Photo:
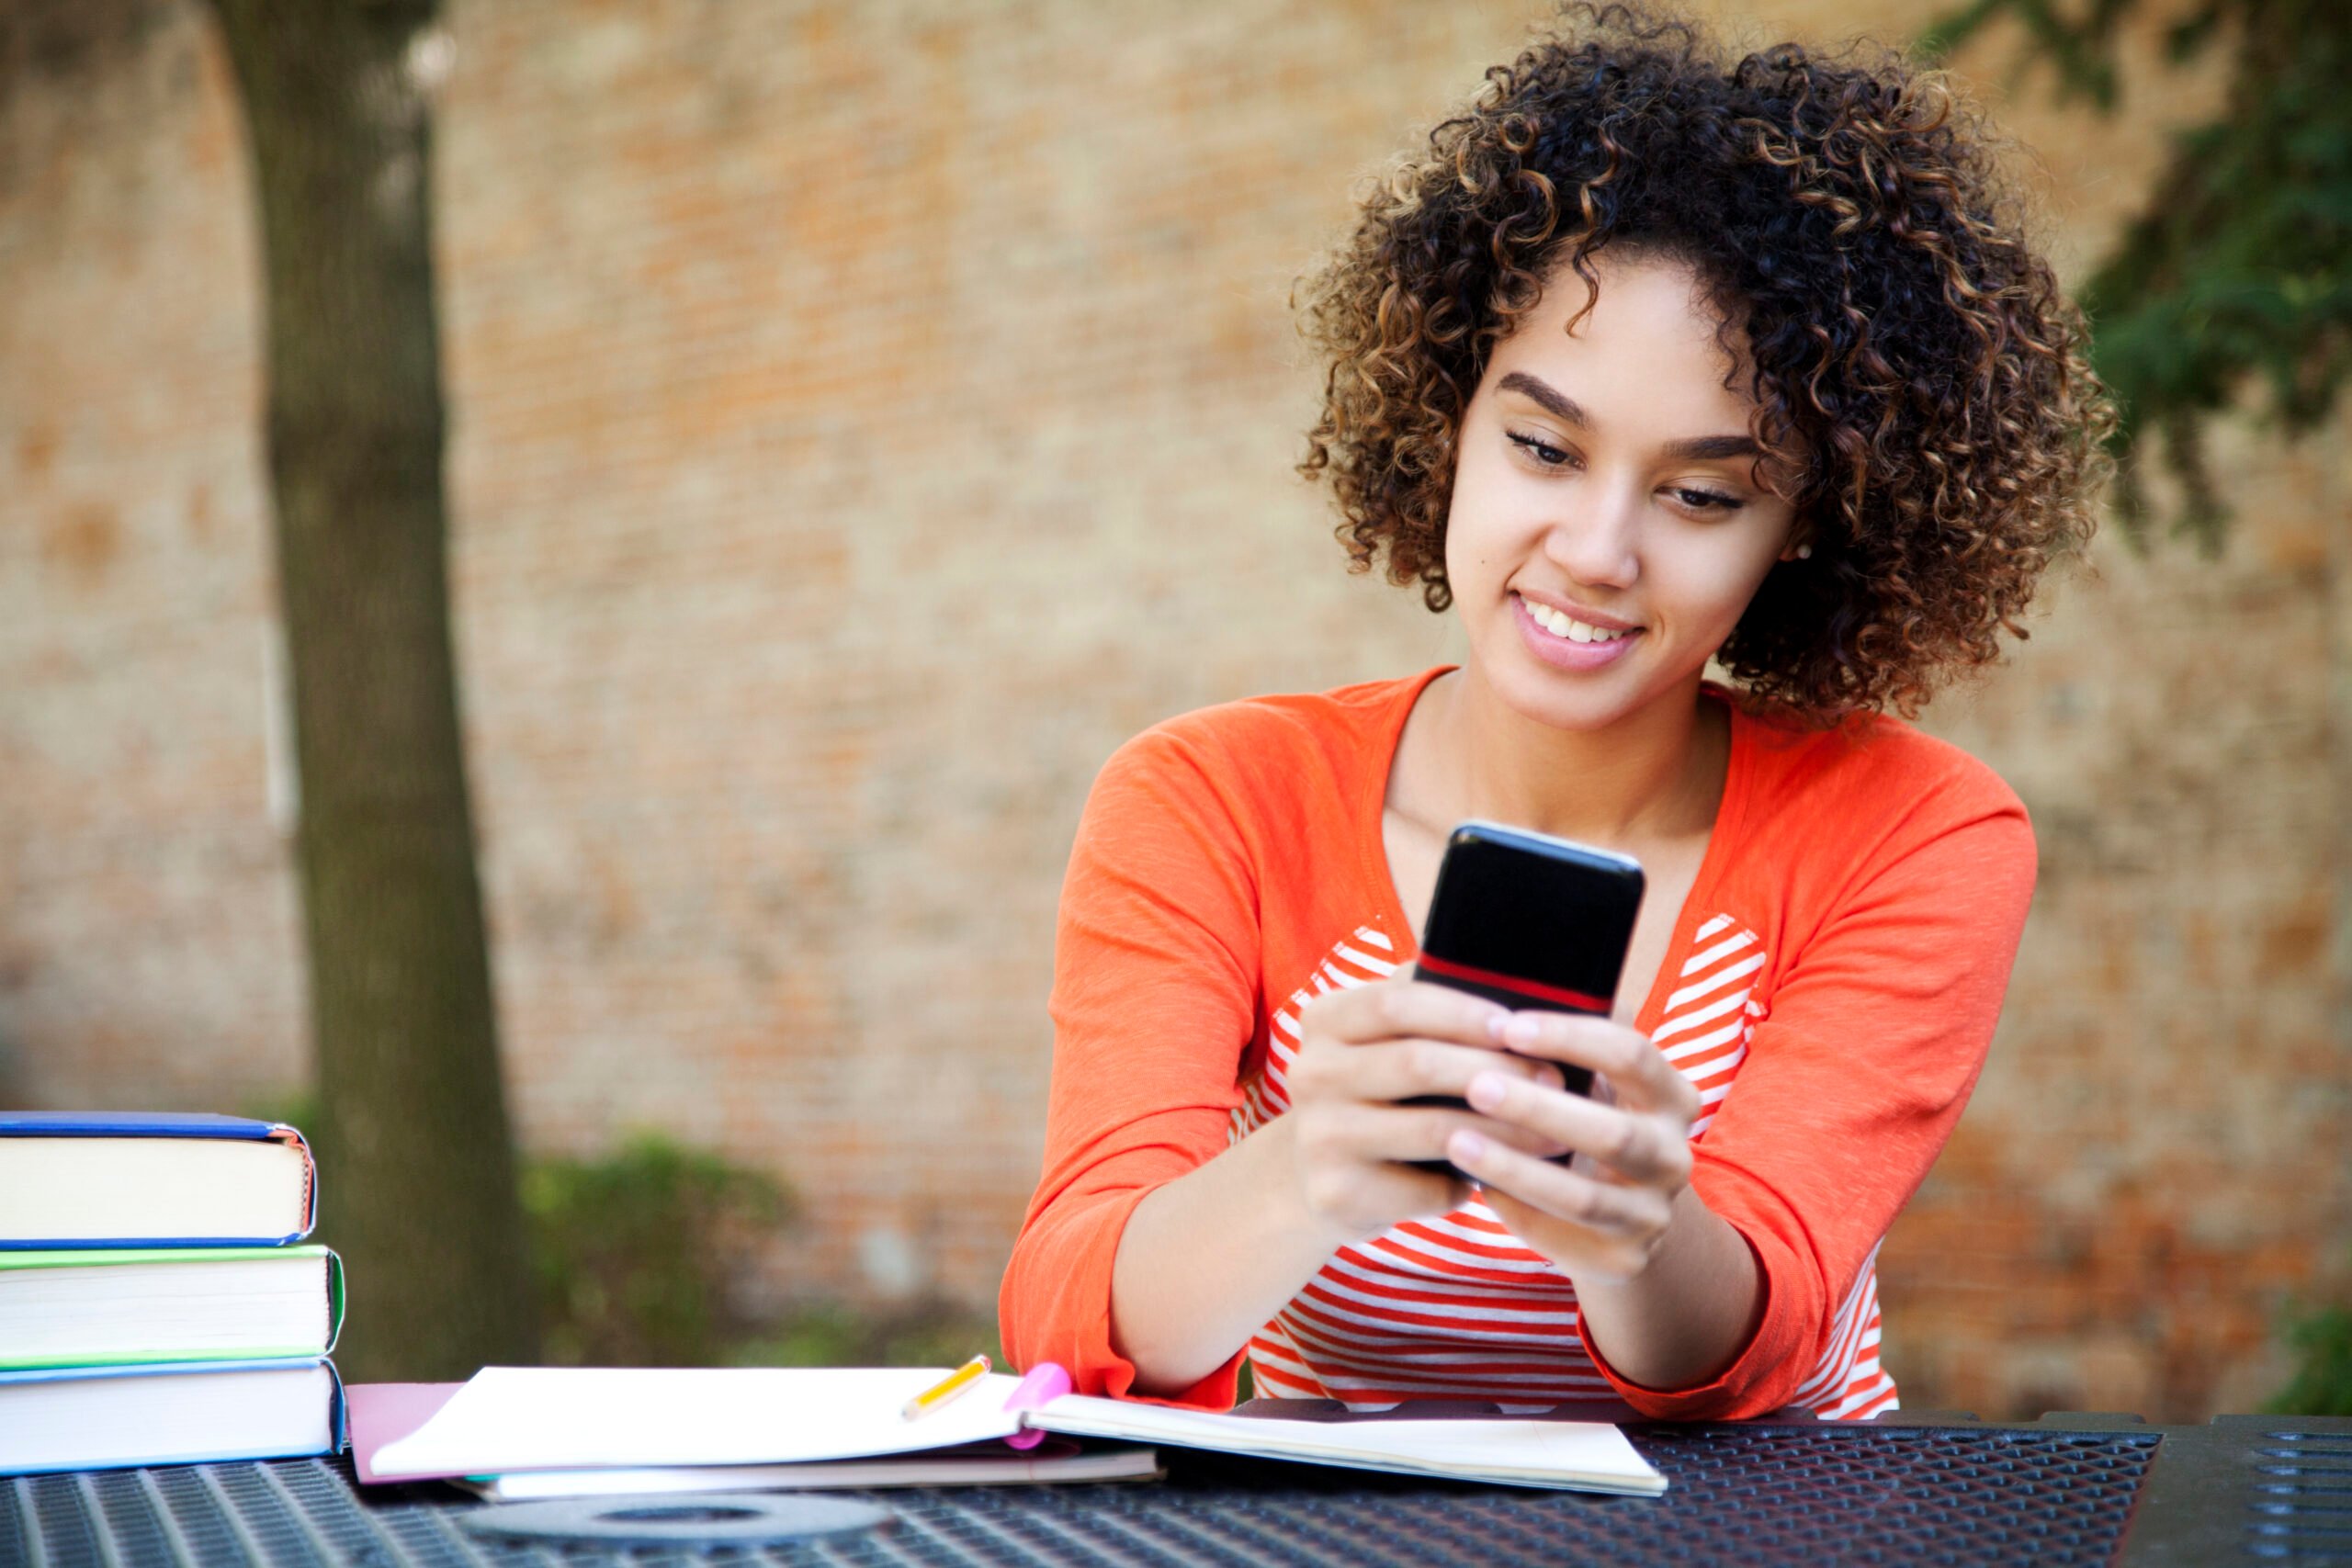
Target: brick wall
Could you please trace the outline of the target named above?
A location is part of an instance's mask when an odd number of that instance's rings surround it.
[[[1317,499],[1288,477],[1313,390],[1286,324],[1287,284],[1346,219],[1348,189],[1516,45],[1532,11],[1518,5],[736,5],[458,0],[436,133],[460,652],[509,1070],[528,1143],[577,1150],[652,1125],[775,1168],[808,1201],[810,1222],[763,1266],[772,1292],[989,1299],[1036,1166],[1047,1057],[1043,1010],[1057,875],[1091,773],[1119,739],[1168,713],[1258,690],[1309,688],[1422,666],[1450,645],[1408,596],[1346,575]],[[1932,718],[2017,784],[2041,828],[2044,879],[1992,1066],[1955,1143],[1886,1252],[1890,1354],[1912,1402],[2000,1410],[2092,1405],[2176,1415],[2250,1404],[2278,1378],[2273,1324],[2285,1295],[2343,1280],[2352,1187],[2332,1145],[2347,1107],[2343,833],[2352,569],[2344,469],[2237,434],[2224,444],[2241,525],[2220,558],[2102,542],[2011,668]],[[300,1082],[304,1008],[273,715],[274,619],[257,441],[256,264],[232,85],[197,5],[152,0],[107,46],[23,65],[0,108],[0,1094],[33,1103],[240,1107]],[[2004,120],[2041,152],[2057,254],[2079,267],[2145,186],[2167,125],[2211,102],[2210,81],[2144,97],[2115,123],[2058,114],[2030,75]],[[1740,35],[1914,30],[1934,6],[1882,1],[1736,18]],[[1999,85],[2002,52],[1963,60]]]

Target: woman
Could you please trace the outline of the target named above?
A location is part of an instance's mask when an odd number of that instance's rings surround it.
[[[1091,795],[1064,890],[1053,1007],[1057,1033],[1045,1170],[1002,1289],[1002,1331],[1014,1361],[1061,1360],[1082,1390],[1224,1406],[1246,1354],[1261,1392],[1373,1404],[1444,1395],[1534,1404],[1615,1395],[1648,1416],[1733,1417],[1794,1404],[1846,1417],[1889,1409],[1871,1266],[1880,1242],[1949,1135],[1982,1065],[2029,903],[2035,851],[2022,807],[1989,769],[1902,724],[1941,678],[1993,660],[2048,559],[2087,536],[2106,410],[2050,269],[2024,241],[1984,142],[1931,76],[1781,47],[1724,65],[1686,28],[1610,11],[1528,51],[1366,202],[1353,237],[1307,288],[1305,320],[1330,368],[1305,470],[1332,483],[1351,555],[1461,618],[1470,652],[1459,670],[1185,715],[1123,747]],[[1522,1013],[1405,978],[1449,829],[1474,816],[1526,826],[1636,856],[1649,881],[1613,1018]],[[1563,1064],[1599,1075],[1590,1099],[1563,1090]]]

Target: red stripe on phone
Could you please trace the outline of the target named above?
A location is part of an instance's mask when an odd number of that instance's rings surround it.
[[[1609,999],[1569,989],[1487,970],[1435,956],[1424,952],[1415,961],[1419,967],[1445,977],[1515,992],[1574,1010],[1607,1014],[1613,1005]]]

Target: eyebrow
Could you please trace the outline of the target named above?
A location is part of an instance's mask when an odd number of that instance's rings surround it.
[[[1595,423],[1579,404],[1542,379],[1523,372],[1510,372],[1499,379],[1498,390],[1521,394],[1574,427],[1589,430]],[[1747,434],[1680,438],[1666,443],[1662,450],[1666,457],[1680,460],[1722,460],[1763,457],[1762,448]]]

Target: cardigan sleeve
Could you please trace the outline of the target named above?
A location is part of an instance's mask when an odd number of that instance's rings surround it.
[[[1693,1148],[1692,1186],[1710,1210],[1739,1231],[1757,1258],[1765,1299],[1758,1325],[1733,1363],[1704,1386],[1662,1391],[1630,1382],[1611,1368],[1585,1333],[1586,1350],[1625,1399],[1651,1417],[1740,1417],[1787,1405],[1828,1352],[1838,1313],[1897,1213],[1921,1183],[1956,1123],[1985,1059],[2028,910],[2035,877],[2034,839],[2021,806],[2000,785],[1976,796],[1974,809],[1934,811],[1876,858],[1782,970],[1731,1091]]]
[[[1140,736],[1114,755],[1097,780],[1081,819],[1061,897],[1050,1005],[1054,1048],[1043,1170],[1000,1292],[1000,1325],[1007,1357],[1021,1369],[1049,1359],[1066,1366],[1081,1393],[1130,1395],[1136,1369],[1113,1345],[1110,1330],[1112,1267],[1129,1213],[1151,1190],[1204,1164],[1227,1145],[1242,1060],[1253,1039],[1258,995],[1258,899],[1252,864],[1233,809],[1190,742],[1163,729]],[[1239,1351],[1226,1366],[1167,1403],[1228,1408],[1235,1399]]]

